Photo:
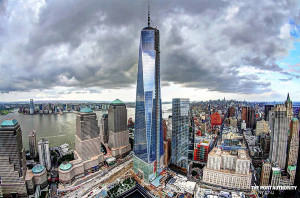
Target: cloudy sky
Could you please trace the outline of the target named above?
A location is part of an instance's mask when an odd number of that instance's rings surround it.
[[[225,0],[192,0],[188,1],[176,0],[158,1],[150,1],[152,22],[160,31],[162,97],[163,101],[170,101],[175,97],[187,97],[192,100],[229,99],[256,101],[276,101],[284,100],[288,91],[293,101],[300,101],[300,6],[298,0],[273,0],[255,1]],[[90,0],[0,0],[0,101],[19,101],[33,99],[38,100],[112,100],[116,98],[126,101],[134,101],[136,82],[140,30],[147,25],[147,0],[104,0],[100,1]]]

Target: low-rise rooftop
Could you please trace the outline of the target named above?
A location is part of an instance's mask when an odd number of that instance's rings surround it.
[[[34,174],[38,174],[44,171],[45,169],[45,167],[43,165],[39,164],[35,165],[32,169],[32,173]]]
[[[64,162],[59,166],[60,170],[65,171],[66,171],[72,168],[72,164],[71,164],[67,162]]]

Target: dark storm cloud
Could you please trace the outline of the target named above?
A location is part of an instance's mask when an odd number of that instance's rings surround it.
[[[46,1],[46,5],[36,6],[24,6],[25,2],[17,2],[11,6],[11,12],[15,8],[15,14],[8,17],[3,17],[4,3],[0,0],[0,17],[6,20],[4,30],[9,37],[0,44],[0,92],[21,91],[26,91],[34,89],[48,89],[55,86],[84,88],[99,87],[103,89],[129,87],[136,83],[139,38],[140,30],[146,25],[147,13],[147,1],[134,0],[116,1],[96,1],[92,0],[78,1],[69,0],[59,1]],[[281,38],[281,30],[290,18],[296,18],[299,14],[299,6],[297,1],[266,1],[260,2],[207,0],[179,1],[151,1],[151,13],[153,24],[160,29],[161,51],[161,71],[162,85],[168,86],[171,81],[188,87],[205,88],[214,91],[237,93],[258,93],[270,91],[270,83],[261,81],[258,74],[241,73],[240,68],[245,66],[267,71],[278,72],[291,78],[299,76],[289,73],[276,64],[277,58],[286,55],[293,39]],[[18,14],[24,19],[22,33],[16,31],[20,25]],[[86,92],[95,93],[100,91],[92,89]],[[5,50],[1,50],[1,46],[7,46]],[[0,23],[0,32],[3,27]]]

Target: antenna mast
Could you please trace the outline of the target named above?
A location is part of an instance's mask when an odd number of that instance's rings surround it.
[[[150,6],[148,2],[148,27],[150,27],[150,19],[151,21],[150,16]]]

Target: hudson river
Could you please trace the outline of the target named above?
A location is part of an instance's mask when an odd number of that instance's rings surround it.
[[[49,139],[50,147],[59,146],[67,142],[70,146],[70,149],[74,149],[75,145],[74,145],[76,129],[76,114],[71,112],[69,113],[65,113],[62,115],[57,114],[57,115],[52,114],[38,115],[40,114],[30,115],[26,115],[18,113],[16,108],[14,112],[4,116],[0,116],[0,125],[3,120],[16,118],[15,119],[21,124],[23,142],[23,146],[27,151],[29,146],[28,143],[28,134],[31,130],[35,130],[37,134],[37,141],[40,139],[45,138]],[[130,116],[134,121],[135,108],[127,108],[128,119]],[[101,115],[108,112],[104,110],[94,112],[97,114],[98,122],[100,124]],[[163,104],[163,109],[167,110],[171,108],[171,104]],[[171,111],[166,111],[168,112],[163,113],[163,118],[167,118],[171,113]]]

